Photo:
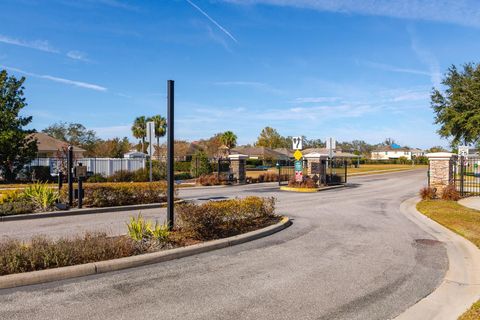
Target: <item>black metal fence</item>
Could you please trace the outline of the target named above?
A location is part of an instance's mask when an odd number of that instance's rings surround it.
[[[454,184],[456,188],[462,196],[480,195],[480,157],[472,157],[459,157],[453,167]]]

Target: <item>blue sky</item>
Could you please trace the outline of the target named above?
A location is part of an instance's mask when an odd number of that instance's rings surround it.
[[[209,137],[217,132],[231,129],[238,135],[240,143],[253,143],[263,126],[274,126],[282,135],[305,135],[309,138],[335,137],[339,140],[362,139],[374,144],[390,136],[403,145],[422,147],[448,143],[437,136],[429,101],[429,93],[433,86],[437,86],[449,65],[479,61],[480,43],[480,1],[460,1],[402,0],[397,1],[301,0],[174,0],[143,1],[97,0],[69,1],[2,0],[0,15],[0,66],[17,76],[26,76],[26,95],[29,105],[24,112],[35,117],[31,126],[39,130],[57,121],[79,122],[96,131],[101,137],[130,136],[130,124],[137,115],[166,114],[166,79],[176,80],[176,134],[178,138],[193,140]]]

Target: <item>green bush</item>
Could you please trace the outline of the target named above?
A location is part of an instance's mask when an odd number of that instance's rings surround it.
[[[157,220],[154,225],[151,220],[145,220],[140,212],[137,218],[131,216],[129,224],[127,222],[128,236],[133,240],[141,247],[145,250],[154,246],[155,245],[162,245],[166,244],[169,240],[170,232],[167,224],[159,224]]]
[[[202,175],[206,175],[212,173],[213,169],[208,157],[206,153],[202,151],[198,151],[192,156],[191,166],[190,170],[191,176],[196,178],[201,176]]]
[[[39,210],[43,211],[47,211],[52,210],[56,202],[59,198],[59,194],[56,190],[52,189],[49,185],[40,183],[36,183],[26,187],[23,193],[23,197],[28,201],[29,201]]]
[[[265,226],[279,219],[275,214],[275,198],[263,198],[250,196],[243,199],[234,199],[222,201],[212,201],[202,204],[185,204],[177,206],[177,225],[180,231],[197,240],[208,240],[221,238],[235,235]]]
[[[174,171],[177,172],[189,172],[191,167],[191,162],[189,161],[176,161],[174,164]]]
[[[97,173],[87,178],[86,182],[92,183],[107,182],[107,178],[106,178],[101,174]]]
[[[25,200],[17,200],[19,201],[5,202],[1,203],[0,206],[0,216],[13,215],[20,214],[33,213],[35,210],[35,206],[32,202]]]
[[[29,178],[30,176],[33,181],[48,182],[52,182],[57,181],[55,177],[51,176],[50,171],[50,167],[48,166],[31,166],[28,172]]]
[[[162,182],[151,182],[109,183],[88,183],[84,184],[84,195],[83,204],[87,207],[104,207],[129,205],[166,202],[167,183],[163,181]],[[67,198],[67,191],[65,187],[62,191],[62,200],[65,202]]]
[[[187,180],[192,178],[193,177],[189,174],[191,173],[185,172],[181,172],[183,173],[176,173],[175,176],[175,180]]]
[[[16,240],[7,240],[0,243],[0,276],[10,274],[40,270],[94,262],[125,257],[142,253],[141,249],[130,239],[126,237],[109,237],[105,234],[86,234],[85,236],[71,239],[61,239],[56,241],[42,237],[36,237],[27,243]]]

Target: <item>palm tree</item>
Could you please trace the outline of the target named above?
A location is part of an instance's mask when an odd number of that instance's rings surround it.
[[[157,142],[157,147],[159,151],[160,149],[159,139],[164,136],[165,136],[166,132],[167,124],[166,118],[165,118],[160,115],[156,115],[147,119],[147,121],[153,121],[155,124],[155,135]],[[160,154],[157,155],[160,157]]]
[[[145,144],[146,132],[146,120],[145,116],[140,116],[136,118],[135,118],[134,122],[131,128],[133,136],[136,138],[141,140],[142,148],[142,153],[146,152],[145,151],[144,148]]]
[[[234,148],[236,146],[237,140],[237,136],[231,131],[227,131],[223,133],[220,138],[221,142],[230,149]]]

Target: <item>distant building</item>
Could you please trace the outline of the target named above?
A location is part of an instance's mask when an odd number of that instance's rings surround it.
[[[424,150],[413,148],[414,149],[401,147],[397,145],[393,145],[391,146],[387,146],[379,148],[371,152],[371,160],[391,160],[398,159],[402,157],[406,158],[407,160],[411,160],[413,155],[413,157],[425,156]]]
[[[251,159],[265,160],[269,161],[276,160],[289,160],[289,156],[283,153],[274,150],[267,147],[239,147],[231,149],[231,154],[245,154]]]
[[[69,144],[63,141],[52,137],[41,132],[31,134],[32,137],[37,140],[37,147],[38,149],[37,154],[37,158],[53,158],[58,157],[64,154]],[[83,158],[86,150],[76,146],[73,147],[74,158]]]

